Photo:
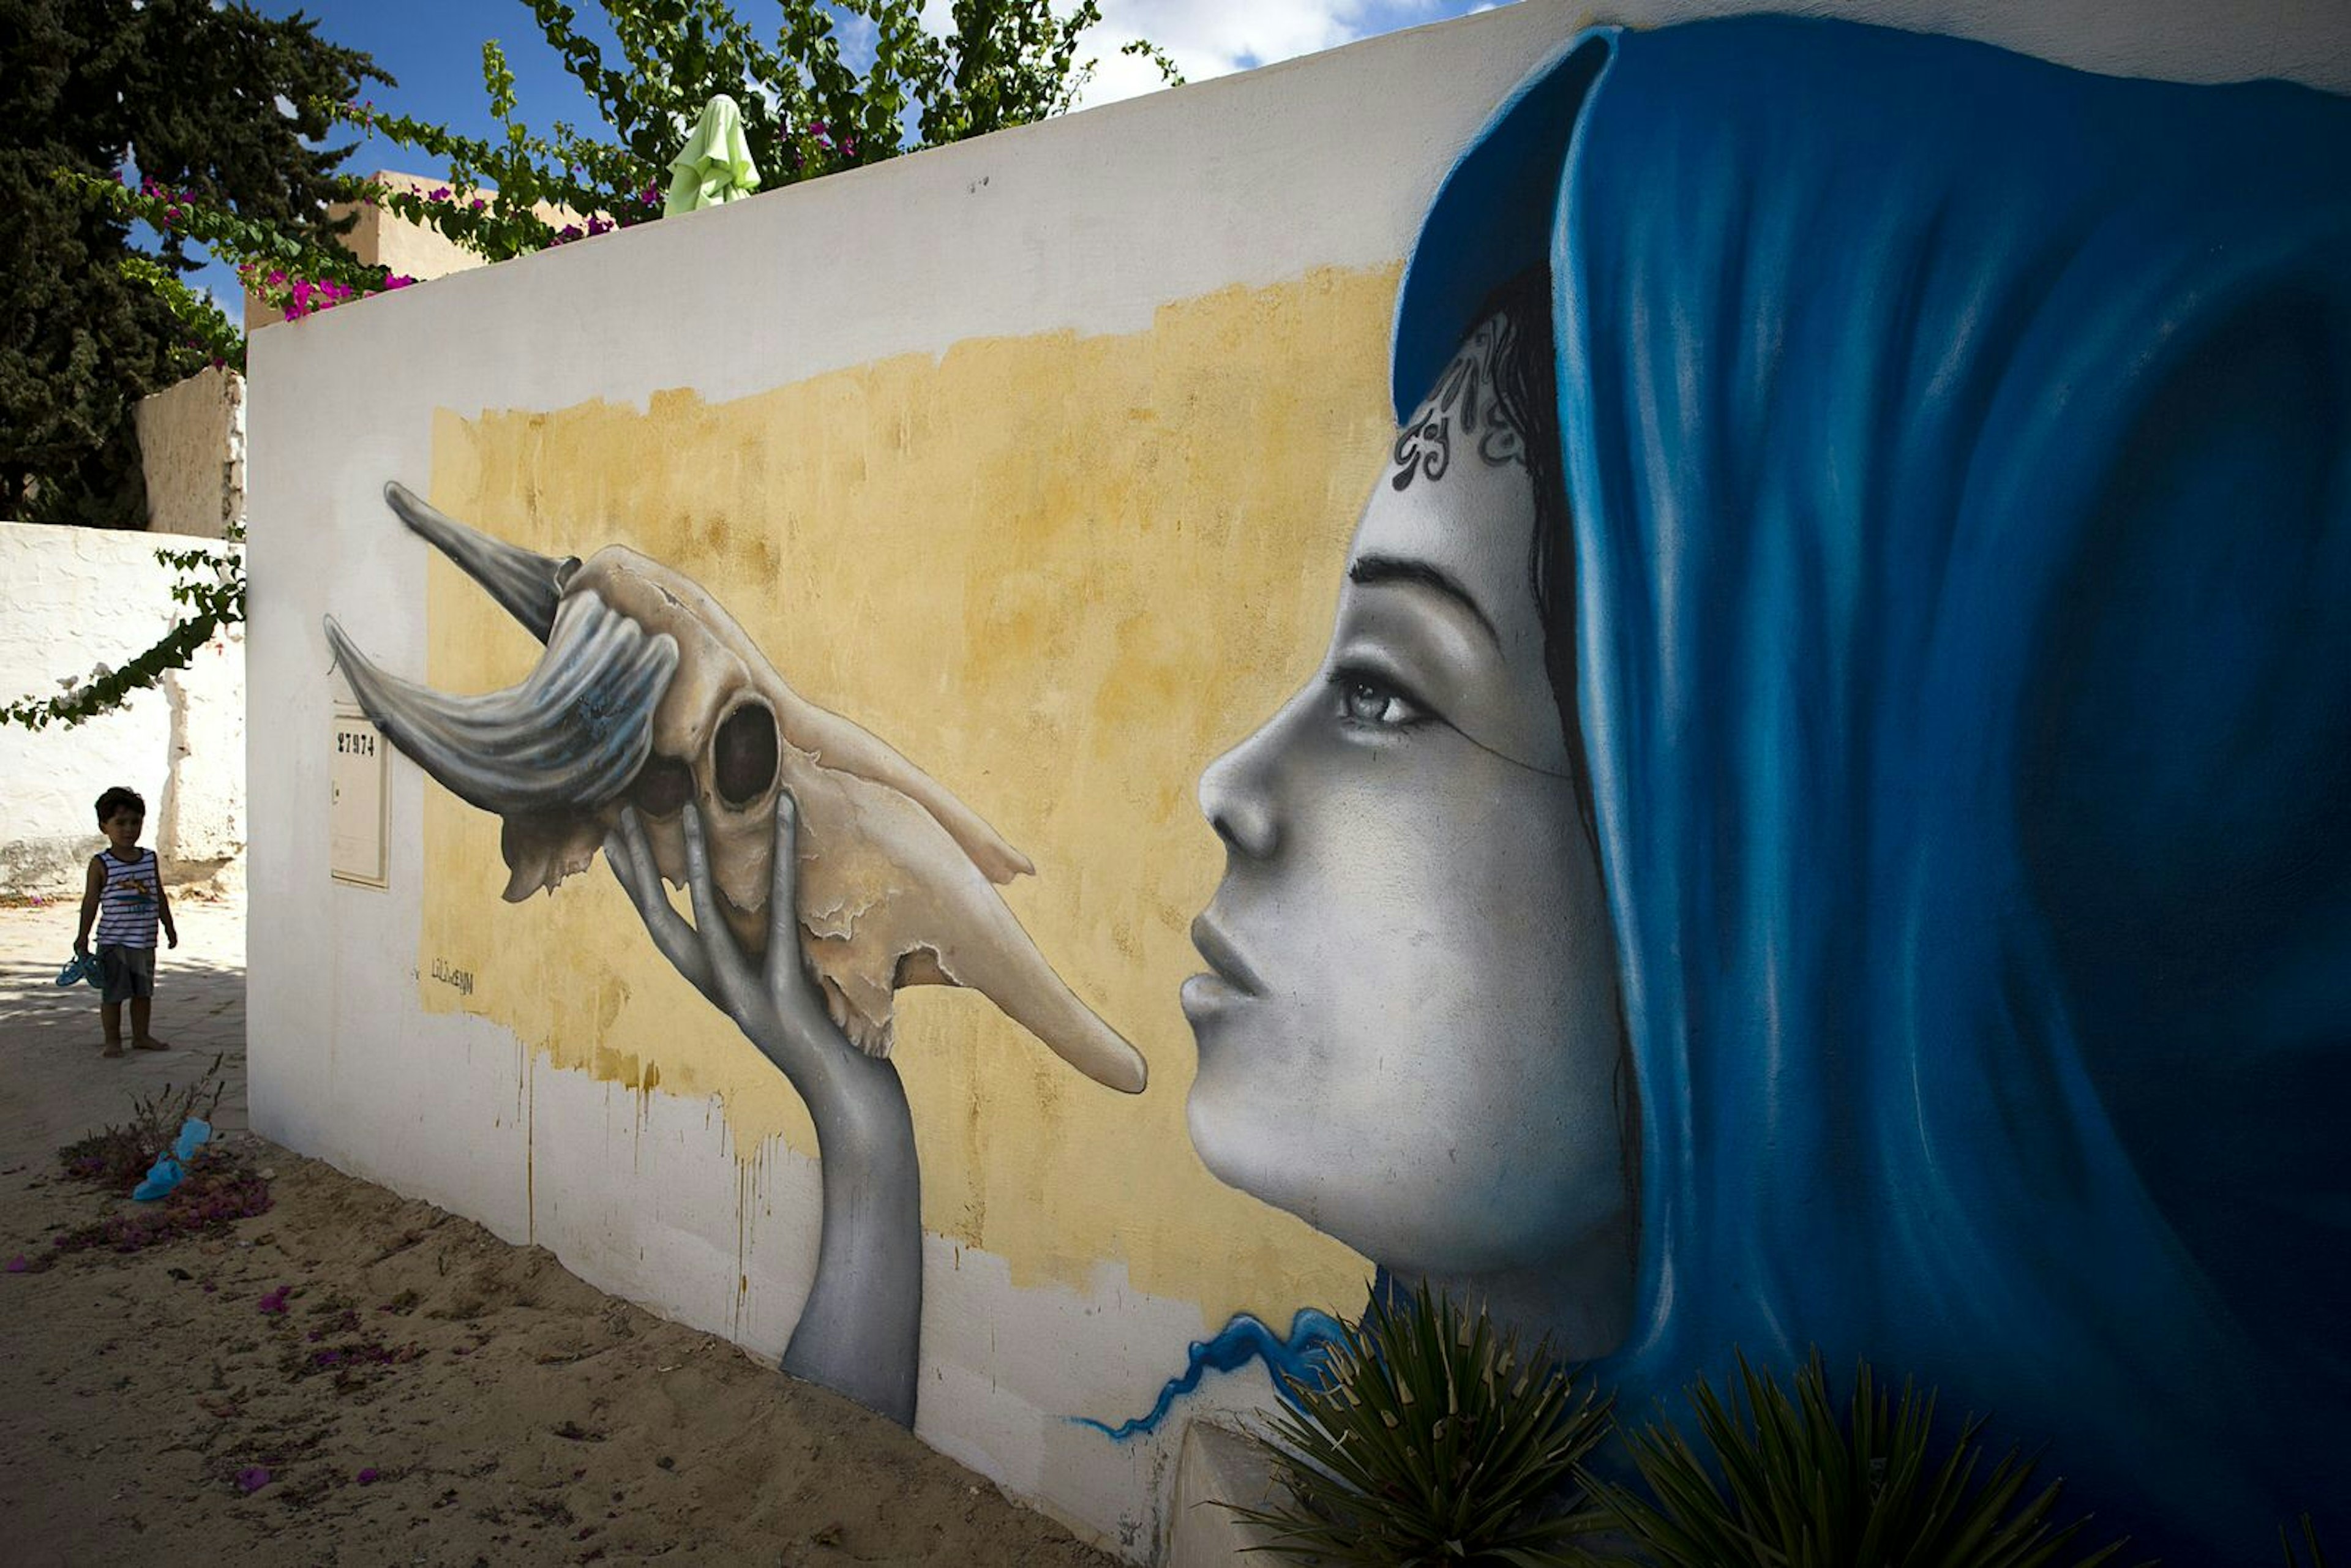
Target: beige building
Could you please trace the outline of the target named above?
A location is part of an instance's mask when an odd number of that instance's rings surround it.
[[[356,210],[358,220],[343,242],[360,262],[385,267],[390,272],[423,281],[486,265],[484,259],[432,228],[410,222],[379,204],[338,204],[329,209],[339,216]],[[366,177],[372,183],[420,195],[449,186],[444,179],[378,170]],[[244,321],[248,333],[283,319],[282,313],[246,296]],[[577,214],[543,203],[534,210],[556,228],[582,222]]]

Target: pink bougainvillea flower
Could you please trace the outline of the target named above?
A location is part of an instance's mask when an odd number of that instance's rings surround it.
[[[437,187],[427,195],[426,201],[436,203],[448,202],[452,197],[452,192],[447,186]]]
[[[258,1310],[265,1314],[282,1315],[288,1312],[288,1300],[291,1285],[280,1285],[259,1299]]]
[[[20,1253],[10,1258],[5,1265],[5,1271],[12,1273],[19,1273],[28,1271],[30,1268],[29,1260]]]
[[[248,1495],[268,1485],[273,1478],[268,1469],[258,1466],[250,1466],[238,1470],[235,1479],[237,1487],[241,1492]]]
[[[380,1478],[380,1471],[372,1467],[361,1468],[355,1475],[356,1483],[363,1486],[374,1484]]]

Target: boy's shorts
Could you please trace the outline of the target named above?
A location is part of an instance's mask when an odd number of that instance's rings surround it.
[[[102,1000],[107,1003],[117,1003],[152,997],[155,959],[155,948],[105,945],[96,949],[102,982]]]

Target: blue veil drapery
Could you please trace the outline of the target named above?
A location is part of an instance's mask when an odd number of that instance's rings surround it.
[[[2274,1561],[2277,1522],[2305,1509],[2351,1526],[2351,101],[2276,83],[2200,88],[2101,78],[1959,41],[1832,23],[1757,17],[1579,37],[1527,81],[1447,179],[1407,267],[1395,336],[1398,415],[1422,396],[1489,287],[1549,259],[1576,568],[1577,695],[1642,1106],[1640,1298],[1631,1341],[1604,1364],[1632,1416],[1740,1350],[1784,1372],[1810,1347],[1941,1386],[1946,1413],[1995,1411],[1994,1438],[2040,1445],[2069,1499],[2173,1562]]]

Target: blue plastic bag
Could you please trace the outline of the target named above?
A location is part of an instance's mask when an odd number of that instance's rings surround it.
[[[192,1158],[195,1150],[210,1139],[212,1130],[207,1123],[200,1119],[191,1118],[185,1121],[173,1146],[173,1152],[183,1161]]]
[[[161,1155],[131,1195],[134,1200],[150,1201],[167,1196],[185,1179],[184,1164],[211,1135],[210,1125],[200,1119],[191,1118],[184,1123],[171,1150]]]

